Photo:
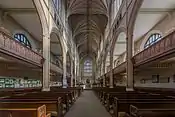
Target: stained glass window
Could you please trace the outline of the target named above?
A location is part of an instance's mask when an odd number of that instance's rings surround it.
[[[153,34],[149,37],[144,46],[144,48],[147,48],[160,40],[161,40],[162,36],[158,33],[154,33],[156,34]]]
[[[31,49],[32,48],[30,43],[26,36],[24,34],[18,33],[14,35],[15,40],[19,41],[21,43],[27,47]]]
[[[61,1],[57,0],[53,0],[53,4],[54,3],[56,9],[58,10],[59,8],[59,2]]]
[[[87,74],[92,75],[92,61],[90,60],[85,60],[84,63],[84,73]]]

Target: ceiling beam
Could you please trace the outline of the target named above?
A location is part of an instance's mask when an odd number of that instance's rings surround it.
[[[141,14],[158,14],[171,12],[175,11],[175,9],[173,8],[141,8],[139,12]]]
[[[17,13],[20,14],[32,14],[30,13],[34,14],[32,13],[37,13],[35,8],[1,8],[4,12],[12,14],[16,13],[15,14]]]

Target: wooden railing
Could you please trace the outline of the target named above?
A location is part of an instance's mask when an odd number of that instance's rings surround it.
[[[32,64],[36,65],[41,67],[42,65],[43,57],[39,54],[32,50],[33,49],[28,48],[19,42],[14,39],[8,34],[4,32],[2,31],[4,30],[0,30],[0,52],[10,56],[12,56],[18,59],[21,59]]]
[[[134,60],[135,66],[136,66],[152,61],[157,59],[161,57],[161,58],[171,54],[175,52],[175,31],[166,36],[156,43],[145,49],[136,55],[134,56]]]
[[[126,64],[128,63],[124,62],[120,64],[113,69],[113,73],[115,74],[126,71]]]

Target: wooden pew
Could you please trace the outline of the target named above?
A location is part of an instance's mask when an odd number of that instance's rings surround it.
[[[26,89],[19,88],[15,89],[13,88],[10,88],[6,89],[0,89],[0,98],[4,98],[4,97],[16,95],[24,93],[28,93],[33,92],[41,91],[41,88],[24,88]]]
[[[46,106],[44,105],[40,106],[34,105],[30,106],[24,105],[26,106],[24,109],[23,105],[21,106],[15,107],[17,106],[13,107],[13,105],[5,106],[5,109],[1,104],[0,106],[0,116],[3,117],[45,117],[46,115]]]
[[[97,92],[95,93],[98,93],[100,100],[100,102],[101,100],[103,104],[104,102],[106,97],[109,92],[126,92],[126,88],[121,86],[122,87],[108,88],[104,87],[100,88],[95,88],[93,89]]]
[[[164,102],[169,103],[174,103],[175,101],[174,99],[164,99],[166,98],[162,99],[161,98],[157,99],[156,97],[154,98],[150,99],[152,98],[146,99],[147,98],[140,99],[142,98],[138,99],[140,98],[136,99],[132,99],[131,97],[131,99],[127,98],[129,99],[122,98],[124,99],[120,98],[113,98],[115,99],[114,102],[113,106],[114,114],[115,117],[118,117],[119,114],[123,112],[125,112],[129,113],[129,106],[132,104],[140,103],[141,104],[150,103],[154,105],[156,103],[166,103]]]
[[[154,102],[150,103],[137,103],[130,105],[130,115],[134,116],[135,117],[156,117],[154,116],[161,117],[175,117],[175,101],[174,103],[166,102],[162,103],[162,102],[157,103]]]
[[[4,98],[7,99],[17,99],[15,100],[22,99],[56,99],[60,97],[61,97],[61,100],[63,101],[61,101],[63,105],[62,105],[66,111],[68,111],[70,107],[69,100],[70,100],[68,94],[69,93],[61,92],[36,92],[38,93],[34,92],[36,93],[29,93],[24,95],[12,96],[9,98]]]
[[[51,87],[51,91],[55,91],[60,92],[60,91],[69,92],[67,91],[73,92],[73,94],[74,100],[78,98],[81,94],[81,93],[83,90],[83,88],[81,87],[73,87],[63,88],[55,87]]]
[[[34,97],[35,99],[36,95],[40,95],[36,97],[39,98],[47,98],[52,97],[50,98],[55,97],[62,97],[62,104],[65,104],[63,106],[66,110],[67,111],[68,111],[70,107],[71,107],[73,103],[73,99],[72,94],[71,92],[56,92],[50,91],[52,92],[41,92],[29,93],[24,96],[28,98],[29,97],[33,98]],[[13,97],[15,97],[14,95]]]
[[[175,96],[175,92],[174,89],[169,89],[165,88],[167,89],[163,88],[154,88],[154,89],[146,87],[136,87],[135,90],[137,91],[150,93],[154,94],[158,94],[168,96]]]
[[[108,93],[106,98],[105,99],[105,106],[108,111],[111,109],[109,108],[113,108],[111,106],[114,102],[114,98],[120,96],[118,97],[122,96],[122,98],[125,98],[130,97],[131,99],[130,95],[131,96],[134,98],[138,98],[138,95],[142,95],[145,96],[146,95],[147,96],[149,94],[145,93],[140,93],[136,92],[132,91],[134,92],[112,92]]]
[[[26,95],[16,96],[9,98],[2,99],[0,100],[0,104],[13,104],[17,106],[20,105],[41,105],[45,104],[47,107],[48,112],[53,113],[55,113],[53,114],[58,116],[56,117],[61,117],[66,113],[66,109],[63,109],[62,98],[58,96],[52,96],[54,95],[46,96],[41,95],[35,94],[37,95],[29,96],[27,97]]]
[[[47,117],[51,117],[51,113],[49,113],[45,116]]]

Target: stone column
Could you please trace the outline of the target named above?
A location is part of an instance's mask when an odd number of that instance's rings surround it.
[[[76,79],[77,81],[78,71],[78,70],[75,71],[75,75],[74,82],[75,82],[74,87],[78,86],[75,84],[77,84]],[[79,68],[78,67],[78,65],[74,65],[76,66],[75,69]]]
[[[67,88],[67,76],[66,63],[67,62],[66,59],[67,55],[66,57],[66,52],[64,50],[63,55],[63,81],[62,79],[63,88]]]
[[[43,64],[43,87],[42,91],[50,91],[50,40],[49,35],[44,35],[43,38],[43,57],[45,60]]]
[[[106,87],[105,82],[105,62],[103,62],[103,87]]]
[[[71,65],[71,87],[73,87],[73,83],[74,73],[73,74],[74,70],[73,72],[74,67],[73,69],[74,63],[72,60]]]
[[[4,12],[0,11],[0,28],[3,24],[3,13]]]
[[[133,51],[133,40],[132,35],[128,33],[127,36],[127,40],[126,38],[127,42],[127,79],[126,90],[129,91],[133,91],[134,89],[132,88],[134,88],[133,84],[134,86],[133,81],[133,64],[132,59],[133,53],[132,49]]]
[[[110,86],[108,87],[113,88],[113,53],[114,52],[110,51],[110,79],[109,84]]]

